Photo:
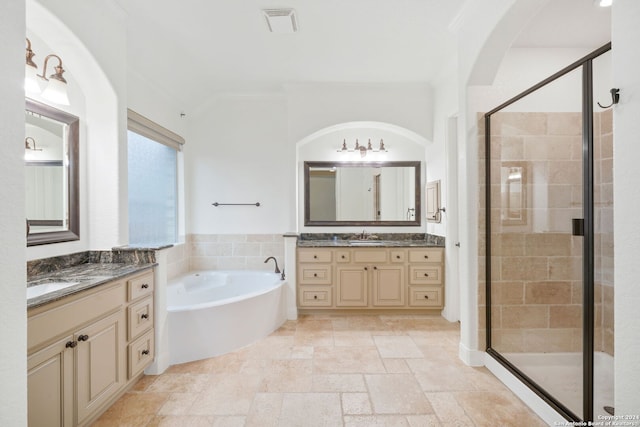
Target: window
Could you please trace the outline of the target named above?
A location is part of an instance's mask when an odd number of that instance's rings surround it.
[[[184,141],[181,137],[141,116],[129,109],[128,116],[128,194],[129,226],[129,244],[137,246],[156,246],[176,243],[178,239],[178,154]]]

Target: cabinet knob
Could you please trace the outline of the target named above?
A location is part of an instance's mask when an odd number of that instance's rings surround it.
[[[424,295],[425,300],[426,299],[429,299],[429,296],[428,295]]]
[[[424,258],[427,259],[428,259],[428,255],[424,255]]]
[[[374,266],[373,269],[376,270],[377,270],[377,266]]]
[[[317,300],[318,298],[318,296],[316,295],[314,295],[314,300]]]
[[[142,289],[146,289],[149,288],[149,285],[145,283],[146,284],[142,284],[141,287]]]
[[[396,255],[396,258],[399,259],[402,257],[400,255]]]
[[[342,255],[341,258],[344,259],[345,259],[345,255]]]
[[[150,351],[147,349],[146,349],[142,351],[141,354],[147,356],[145,355],[149,355]]]
[[[364,267],[364,270],[367,271],[368,271],[368,267]]]
[[[77,342],[75,341],[68,341],[65,345],[66,348],[75,348],[77,346]]]
[[[317,255],[314,255],[313,258],[316,259],[318,258]]]
[[[89,336],[85,334],[84,335],[80,335],[78,338],[78,341],[87,341],[89,338]]]
[[[141,319],[147,319],[149,318],[149,314],[145,313],[140,315]]]
[[[314,273],[314,277],[317,277],[318,276],[317,273]]]
[[[426,277],[429,277],[429,274],[428,273],[424,273],[425,278]]]

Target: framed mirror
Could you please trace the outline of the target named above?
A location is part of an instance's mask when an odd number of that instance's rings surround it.
[[[420,175],[421,165],[419,161],[393,161],[388,162],[304,162],[304,226],[419,226],[421,222],[421,180]]]
[[[78,168],[79,146],[79,118],[68,113],[30,99],[26,99],[25,126],[26,211],[27,246],[31,246],[76,240],[80,239],[79,226],[79,172]]]

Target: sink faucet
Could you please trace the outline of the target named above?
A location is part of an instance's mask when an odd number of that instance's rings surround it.
[[[277,261],[275,257],[271,256],[264,261],[264,263],[266,263],[270,260],[273,260],[275,264],[275,273],[280,273],[280,269],[278,267]]]
[[[367,236],[366,229],[363,229],[360,239],[362,240],[366,240],[367,238]]]

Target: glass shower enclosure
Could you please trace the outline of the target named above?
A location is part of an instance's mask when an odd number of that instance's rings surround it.
[[[519,378],[569,421],[589,421],[613,411],[613,185],[612,114],[610,104],[610,47],[609,43],[484,115],[485,180],[486,294],[487,352]]]

